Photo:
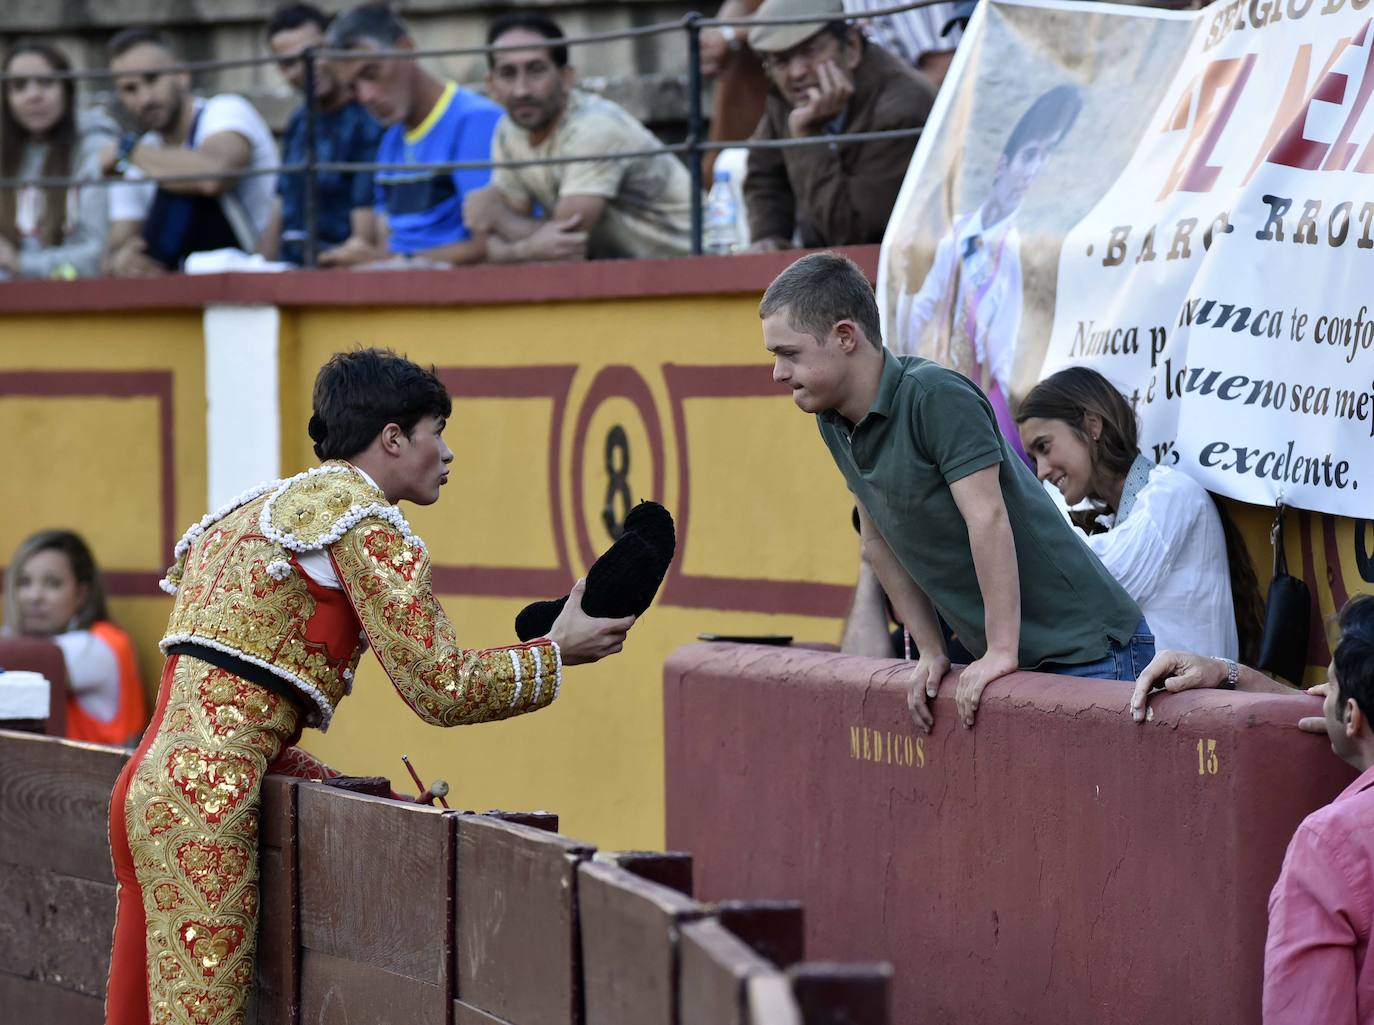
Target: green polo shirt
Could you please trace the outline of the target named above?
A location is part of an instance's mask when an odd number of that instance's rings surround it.
[[[855,426],[833,409],[817,415],[819,430],[849,486],[903,566],[972,653],[981,657],[987,648],[983,604],[965,524],[949,485],[983,468],[1000,464],[999,480],[1014,538],[1021,592],[1019,666],[1030,669],[1046,663],[1083,664],[1107,657],[1110,642],[1127,643],[1142,617],[1139,608],[1068,525],[1040,483],[1002,437],[992,407],[978,387],[962,375],[920,357],[895,357],[887,350],[877,397],[867,415]]]

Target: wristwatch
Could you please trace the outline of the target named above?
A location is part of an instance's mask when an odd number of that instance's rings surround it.
[[[116,154],[116,160],[113,165],[113,170],[116,174],[123,175],[128,169],[130,165],[130,154],[141,138],[141,132],[134,130],[129,130],[122,135],[119,141]]]
[[[1214,656],[1215,660],[1221,662],[1226,666],[1227,674],[1225,681],[1218,685],[1218,689],[1235,690],[1237,686],[1239,670],[1238,663],[1233,660],[1227,658]]]

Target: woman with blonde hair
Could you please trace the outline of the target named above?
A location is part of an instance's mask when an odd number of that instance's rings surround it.
[[[17,547],[5,574],[3,635],[48,638],[62,650],[69,681],[66,735],[71,739],[123,745],[135,742],[148,722],[147,704],[130,637],[110,620],[102,579],[88,546],[79,535],[67,530],[44,530],[29,536]]]

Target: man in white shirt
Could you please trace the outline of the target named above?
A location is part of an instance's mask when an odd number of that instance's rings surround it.
[[[202,101],[191,96],[189,72],[169,70],[181,61],[165,37],[150,29],[128,29],[115,36],[107,47],[116,94],[141,130],[128,132],[101,155],[103,173],[124,175],[126,183],[110,187],[110,230],[101,267],[108,275],[145,276],[176,269],[189,252],[232,246],[252,252],[271,214],[276,175],[264,174],[172,181],[156,179],[201,173],[213,175],[273,167],[278,163],[277,149],[268,125],[246,99],[234,94],[221,94]]]

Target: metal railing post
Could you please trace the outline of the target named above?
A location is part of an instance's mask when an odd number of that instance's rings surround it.
[[[317,160],[317,134],[316,59],[313,47],[303,53],[304,67],[305,114],[304,123],[305,146],[304,195],[304,237],[302,247],[303,265],[308,268],[316,268],[318,261],[318,203],[316,170]]]
[[[688,54],[689,102],[687,148],[686,156],[691,182],[691,251],[695,256],[703,253],[703,193],[701,144],[703,140],[703,124],[701,99],[702,79],[700,68],[700,23],[702,16],[696,12],[690,12],[683,21],[688,35]]]

